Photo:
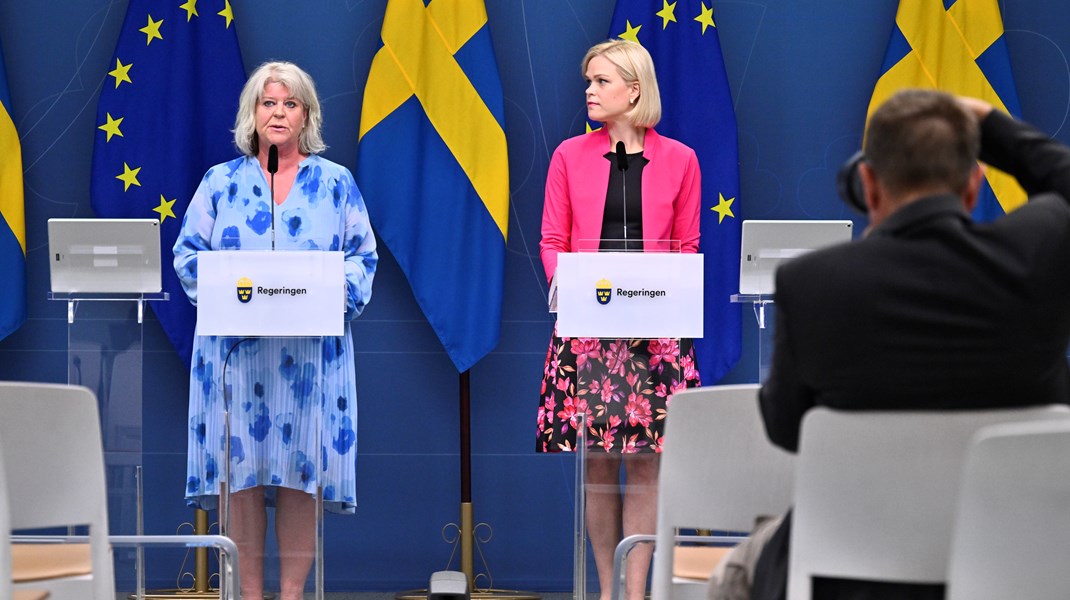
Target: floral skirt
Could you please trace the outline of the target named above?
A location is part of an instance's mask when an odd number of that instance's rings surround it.
[[[606,339],[557,337],[556,332],[552,337],[544,369],[538,418],[537,452],[574,451],[577,444],[577,431],[580,415],[586,415],[588,448],[618,453],[661,452],[664,421],[671,394],[678,390],[700,385],[692,341],[688,339]]]

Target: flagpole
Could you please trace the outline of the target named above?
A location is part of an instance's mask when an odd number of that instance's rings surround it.
[[[460,445],[460,524],[461,570],[467,578],[469,591],[475,590],[474,581],[473,539],[474,531],[471,491],[471,430],[470,397],[470,370],[465,370],[459,374]]]
[[[499,589],[476,589],[475,584],[474,559],[475,531],[474,512],[471,489],[471,419],[470,396],[470,370],[459,373],[459,429],[460,471],[460,511],[458,524],[448,523],[447,527],[457,527],[458,539],[454,542],[460,546],[460,569],[466,578],[471,598],[479,600],[541,600],[542,596],[533,592]],[[428,600],[428,589],[406,591],[395,594],[395,600]]]

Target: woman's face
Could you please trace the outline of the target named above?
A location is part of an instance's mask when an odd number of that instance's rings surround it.
[[[281,150],[292,150],[299,147],[299,137],[305,125],[306,117],[306,107],[298,100],[292,97],[287,87],[279,82],[268,82],[258,102],[256,113],[256,126],[261,149],[265,149],[274,143]]]
[[[631,101],[638,96],[638,83],[629,84],[620,76],[615,65],[603,56],[594,56],[588,63],[584,78],[590,83],[586,89],[586,97],[588,116],[590,120],[606,123],[621,120],[634,106]]]

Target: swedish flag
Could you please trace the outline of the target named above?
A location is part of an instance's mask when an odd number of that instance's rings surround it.
[[[365,88],[361,118],[357,180],[366,198],[371,221],[408,278],[420,306],[459,372],[467,370],[495,347],[499,339],[509,202],[508,168],[502,93],[483,1],[388,0],[381,36],[382,46],[373,59]]]
[[[0,296],[0,340],[14,331],[25,321],[26,309],[25,247],[24,193],[20,143],[12,118],[11,99],[8,87],[2,52],[0,52],[0,154],[3,158],[0,162],[0,273],[3,277],[4,291]]]
[[[700,250],[704,255],[705,273],[705,336],[695,342],[698,365],[703,384],[713,385],[738,362],[741,350],[741,317],[739,305],[730,303],[730,296],[739,292],[740,217],[737,125],[711,2],[704,0],[618,0],[610,28],[610,36],[638,42],[646,48],[654,60],[663,108],[662,121],[656,127],[659,133],[685,143],[696,151],[702,174],[702,202]]]
[[[235,156],[232,133],[238,97],[245,79],[229,0],[178,0],[163,3],[146,0],[131,0],[99,99],[92,168],[91,204],[98,217],[160,219],[162,254],[169,257],[189,201],[207,168]],[[185,361],[190,360],[196,315],[173,270],[166,263],[163,269],[163,289],[170,294],[170,301],[151,303],[163,329]]]
[[[869,106],[868,115],[897,91],[909,87],[936,89],[950,93],[980,98],[1015,116],[1020,116],[1021,112],[1013,77],[997,0],[900,0],[884,63]],[[986,168],[986,181],[974,212],[975,219],[987,221],[1012,210],[1026,201],[1026,194],[1011,176],[992,168]]]

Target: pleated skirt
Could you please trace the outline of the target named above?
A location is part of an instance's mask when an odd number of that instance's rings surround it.
[[[227,464],[223,461],[227,448],[226,418],[229,414],[229,479],[232,492],[263,485],[269,505],[273,504],[275,490],[281,486],[315,495],[322,489],[325,510],[352,514],[356,505],[357,406],[352,337],[347,324],[345,337],[265,338],[196,337],[191,368],[186,496],[188,505],[209,510],[217,508],[221,482],[225,480]]]

